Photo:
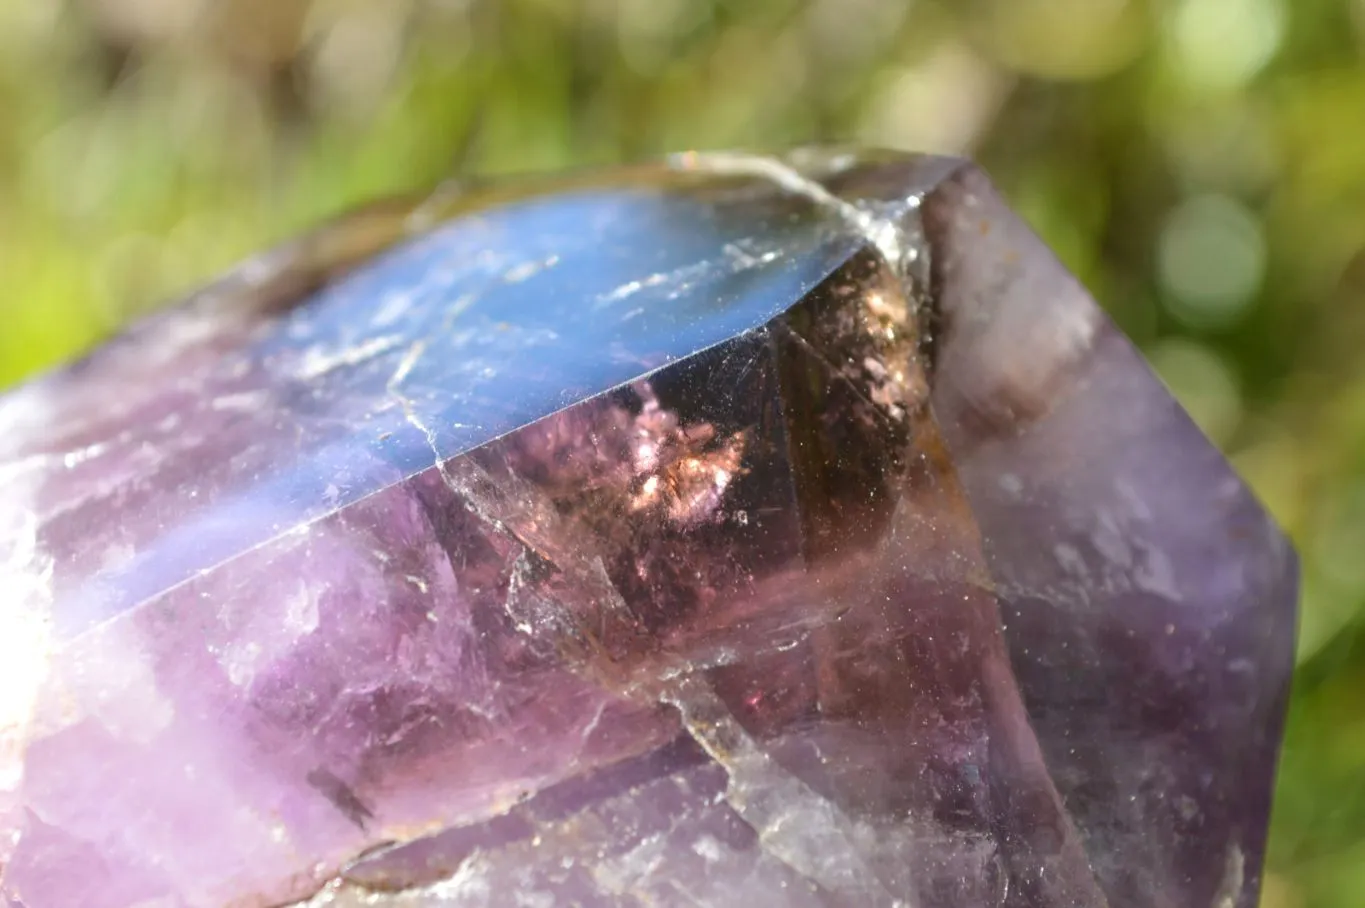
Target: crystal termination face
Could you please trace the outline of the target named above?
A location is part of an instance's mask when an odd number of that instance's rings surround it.
[[[690,154],[665,165],[371,208],[259,259],[70,366],[0,397],[0,897],[21,908],[218,908],[224,906],[734,905],[1076,908],[1254,908],[1293,650],[1297,577],[1293,552],[1248,491],[1082,289],[969,164],[926,156],[809,154],[789,159]]]

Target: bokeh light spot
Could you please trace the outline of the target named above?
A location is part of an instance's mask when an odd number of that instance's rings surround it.
[[[962,44],[946,44],[919,65],[893,71],[876,94],[865,115],[860,131],[865,142],[877,146],[953,154],[967,153],[993,118],[1008,89],[1009,79],[988,62]]]
[[[1176,8],[1168,21],[1168,34],[1173,61],[1184,81],[1192,88],[1208,90],[1232,89],[1243,85],[1260,71],[1278,51],[1284,35],[1284,11],[1280,0],[1184,0]]]
[[[1266,249],[1259,219],[1237,200],[1220,194],[1189,198],[1168,215],[1158,241],[1158,270],[1169,308],[1181,320],[1195,327],[1221,327],[1236,323],[1261,287],[1265,269]]]

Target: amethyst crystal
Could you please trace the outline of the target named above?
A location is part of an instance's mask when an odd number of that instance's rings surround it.
[[[417,905],[1133,906],[1243,908],[1254,906],[1294,639],[1296,572],[1292,551],[1246,489],[1078,285],[970,166],[944,159],[871,155],[783,160],[714,155],[512,192],[500,187],[368,211],[259,260],[71,366],[0,398],[0,895],[23,908]]]

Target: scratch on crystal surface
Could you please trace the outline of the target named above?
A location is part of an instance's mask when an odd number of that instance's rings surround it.
[[[645,278],[628,282],[607,293],[598,296],[596,308],[601,308],[603,304],[615,303],[630,297],[645,289],[662,285],[668,282],[671,275],[660,272],[651,275]]]
[[[715,276],[717,263],[711,259],[705,259],[665,272],[657,272],[646,277],[629,281],[595,298],[593,309],[600,310],[632,297],[646,290],[672,286],[666,298],[673,301],[705,278]],[[781,258],[783,251],[779,248],[750,251],[737,242],[726,243],[721,250],[724,262],[730,274],[738,274],[747,270],[763,267]],[[628,318],[645,310],[633,310],[622,318]]]
[[[785,326],[781,326],[782,333],[794,342],[796,346],[803,353],[826,368],[832,378],[847,386],[857,397],[872,408],[881,410],[877,403],[869,397],[858,385],[836,365],[798,333]]]
[[[436,441],[435,433],[420,417],[412,400],[399,389],[425,353],[427,345],[424,340],[418,340],[411,345],[386,385],[386,392],[397,400],[404,414],[406,421],[420,432],[427,441],[432,450],[435,465],[440,466],[442,460]]]
[[[792,166],[776,158],[739,152],[689,152],[672,158],[674,165],[682,169],[700,170],[723,175],[746,175],[766,179],[788,193],[804,197],[839,216],[877,249],[888,264],[899,273],[914,260],[916,250],[905,242],[901,226],[869,209],[836,196],[820,183],[808,177]]]
[[[711,259],[704,260],[681,266],[669,272],[657,272],[644,278],[633,280],[621,285],[609,292],[598,295],[595,299],[593,309],[600,310],[632,297],[646,290],[671,286],[672,290],[668,295],[668,299],[675,299],[680,293],[694,287],[700,280],[715,274],[715,264]],[[743,265],[732,258],[733,271],[739,271],[754,265]]]
[[[305,352],[297,373],[299,378],[306,380],[314,380],[338,368],[357,365],[396,348],[402,340],[399,335],[382,335],[370,339],[356,346],[334,351],[317,348],[310,348]]]
[[[552,255],[542,260],[522,262],[515,265],[504,273],[504,281],[508,283],[519,283],[529,279],[543,271],[556,265],[560,256]]]

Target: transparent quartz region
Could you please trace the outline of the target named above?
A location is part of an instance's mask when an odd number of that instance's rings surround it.
[[[0,815],[17,834],[0,875],[5,896],[24,905],[505,904],[510,896],[549,904],[1096,905],[1253,905],[1292,642],[1294,566],[1281,536],[1090,301],[970,168],[935,159],[875,156],[831,168],[818,183],[776,159],[696,158],[689,189],[578,190],[467,215],[387,256],[286,314],[205,326],[192,306],[7,400],[6,521],[15,528],[10,612],[45,660],[0,755],[14,769]]]

